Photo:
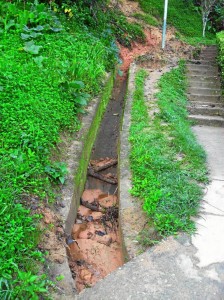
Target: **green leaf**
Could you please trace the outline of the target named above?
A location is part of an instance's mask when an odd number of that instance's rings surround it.
[[[21,33],[21,37],[24,41],[25,40],[30,38],[30,34],[27,34]]]
[[[26,42],[25,45],[24,50],[29,53],[34,54],[38,54],[40,50],[42,47],[42,46],[35,45],[34,42],[35,41],[28,41],[30,42]]]
[[[69,86],[77,90],[83,89],[85,86],[85,84],[81,81],[73,81],[69,83]]]
[[[32,29],[36,31],[43,31],[45,28],[43,26],[39,25],[37,27],[33,28]]]
[[[33,59],[35,62],[39,67],[43,67],[42,61],[43,62],[45,58],[46,57],[40,56],[36,56],[38,57],[34,57]]]
[[[64,184],[65,182],[65,177],[59,177],[59,182],[60,180],[61,184]]]
[[[5,30],[8,31],[11,27],[15,26],[15,21],[13,20],[9,20],[9,21],[5,26]]]
[[[54,32],[60,32],[62,29],[63,28],[51,27],[51,30]]]
[[[82,97],[83,96],[79,96],[75,98],[75,102],[82,106],[85,106],[87,103],[86,98]]]

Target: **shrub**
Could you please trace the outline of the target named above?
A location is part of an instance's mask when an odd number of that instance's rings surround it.
[[[219,49],[219,59],[218,57],[220,67],[221,69],[221,74],[223,82],[224,82],[224,31],[217,33],[217,41]]]

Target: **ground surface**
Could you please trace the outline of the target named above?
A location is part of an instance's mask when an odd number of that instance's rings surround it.
[[[175,38],[175,30],[171,28],[168,29],[167,36],[167,44],[166,51],[161,50],[161,29],[154,27],[146,26],[145,29],[146,40],[145,44],[133,43],[131,49],[120,46],[120,54],[122,61],[120,68],[124,75],[117,79],[121,82],[117,90],[121,89],[121,93],[120,98],[123,98],[125,89],[124,79],[125,79],[130,65],[138,56],[138,66],[145,67],[151,72],[151,78],[157,79],[162,73],[162,68],[168,64],[171,67],[175,66],[177,62],[180,58],[192,58],[194,54],[194,48],[180,41]],[[93,150],[92,159],[98,159],[107,157],[115,157],[117,149],[117,140],[119,128],[119,119],[122,109],[122,105],[114,95],[107,109],[107,113],[99,133],[98,138]],[[121,241],[119,236],[117,240],[112,239],[119,247],[117,261],[110,267],[111,256],[105,257],[104,263],[105,267],[99,271],[96,266],[91,270],[84,267],[83,261],[87,259],[86,256],[78,259],[79,269],[70,260],[70,266],[74,275],[79,273],[80,277],[76,277],[77,286],[79,291],[86,287],[93,284],[122,264],[124,259],[121,252]],[[123,214],[124,224],[130,224],[126,227],[122,225],[126,236],[129,235],[129,241],[126,240],[127,251],[130,258],[134,257],[140,253],[142,249],[136,241],[136,236],[145,228],[146,218],[141,208],[141,202],[131,207],[127,207]],[[59,241],[64,235],[61,225],[54,227],[57,229],[52,232],[52,229],[46,232],[45,238],[41,246],[44,249],[49,249],[50,257],[51,262],[61,262],[66,260],[64,248],[65,244]],[[104,250],[110,248],[96,241],[97,235],[95,234],[96,230],[103,231],[99,224],[98,220],[94,220],[95,224],[89,225],[84,228],[75,228],[72,237],[76,239],[80,239],[79,244],[85,244],[83,250],[88,256],[91,251],[87,249],[91,243],[96,243],[101,248],[101,252],[97,252],[99,257]],[[89,178],[86,185],[86,189],[101,189],[102,193],[108,193],[113,195],[117,191],[115,186],[99,183],[99,181],[93,178]],[[121,8],[125,14],[131,18],[132,14],[139,11],[138,5],[134,2],[128,1],[123,1]],[[124,175],[126,180],[121,184],[127,189],[124,193],[127,197],[130,186],[130,177]],[[81,219],[95,215],[89,210],[88,212],[81,207],[80,212]],[[152,95],[156,90],[152,87],[146,91],[148,96]],[[109,171],[115,175],[117,171],[113,166]],[[53,214],[50,224],[53,224],[53,218],[60,218]],[[91,233],[93,238],[88,238],[83,242],[83,237],[90,236]],[[80,255],[80,250],[78,247],[75,253]],[[90,262],[94,260],[94,254],[90,258]],[[108,146],[108,138],[110,142],[113,147]],[[77,243],[72,243],[72,247],[76,247]],[[96,225],[100,228],[92,228]],[[113,128],[110,131],[111,123]],[[109,251],[114,255],[113,250]],[[76,235],[78,231],[81,235]],[[114,242],[109,244],[114,246]],[[69,254],[74,255],[74,251]],[[150,86],[151,82],[146,84]],[[51,245],[50,250],[48,245]],[[107,173],[107,171],[101,173]]]

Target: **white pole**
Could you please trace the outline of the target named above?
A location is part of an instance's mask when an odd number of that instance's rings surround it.
[[[164,49],[165,48],[166,34],[167,16],[168,6],[168,0],[165,0],[164,7],[164,19],[163,26],[162,41],[162,49]]]

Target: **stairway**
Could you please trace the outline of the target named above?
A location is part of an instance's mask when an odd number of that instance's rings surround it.
[[[191,120],[198,125],[204,125],[218,127],[224,127],[224,103],[222,95],[220,78],[218,68],[216,61],[217,51],[217,46],[208,46],[201,51],[200,58],[199,60],[192,60],[187,63],[188,93],[188,98],[189,102],[188,109],[190,113],[189,118]]]

